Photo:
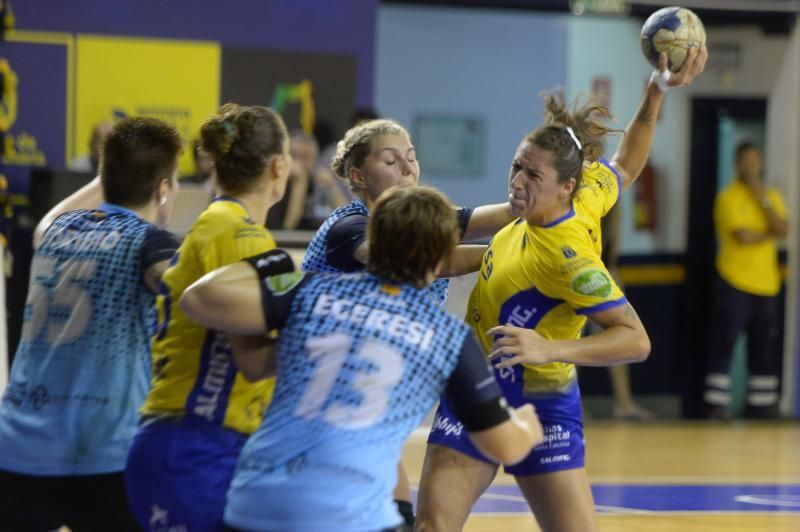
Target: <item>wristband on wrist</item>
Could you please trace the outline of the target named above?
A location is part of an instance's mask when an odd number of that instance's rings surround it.
[[[657,86],[662,93],[667,92],[671,87],[668,83],[672,73],[668,70],[662,71],[654,70],[651,75],[649,81]]]

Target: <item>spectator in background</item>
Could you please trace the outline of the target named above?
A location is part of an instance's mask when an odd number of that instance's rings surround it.
[[[341,136],[330,136],[326,128],[321,127],[319,132],[315,131],[315,135],[321,147],[319,158],[319,165],[329,169],[337,150],[337,143]],[[366,121],[379,119],[380,115],[377,111],[371,108],[360,108],[355,110],[350,120],[348,130]],[[351,190],[343,180],[345,190]],[[351,201],[355,197],[350,197],[348,201]]]
[[[777,258],[777,238],[786,237],[788,226],[784,200],[777,189],[766,186],[763,180],[763,152],[749,140],[737,145],[735,154],[736,174],[732,182],[716,196],[714,218],[719,245],[716,263],[717,277],[715,287],[709,363],[704,397],[709,418],[724,418],[730,417],[731,380],[729,374],[732,349],[741,332],[746,330],[749,372],[746,417],[764,418],[777,417],[779,392],[778,297],[781,283]]]
[[[318,166],[319,154],[319,147],[314,137],[298,129],[291,134],[290,150],[294,161],[287,188],[287,193],[281,202],[271,210],[267,222],[268,227],[288,229],[317,229],[331,212],[347,202],[331,170]]]
[[[328,216],[337,208],[348,202],[347,198],[342,192],[337,179],[329,167],[319,166],[319,145],[314,137],[303,132],[295,132],[291,140],[291,149],[294,160],[298,162],[302,170],[308,177],[308,184],[307,195],[303,218],[303,227],[310,229],[317,229]]]
[[[323,128],[319,136],[315,130],[315,135],[321,147],[317,165],[318,168],[330,169],[332,161],[337,151],[337,143],[340,137],[327,135],[328,132]],[[379,114],[374,108],[360,108],[355,110],[350,120],[348,130],[364,122],[381,118]],[[356,199],[347,180],[341,179],[334,180],[347,203]]]
[[[96,176],[98,171],[100,155],[103,143],[110,133],[113,126],[110,122],[100,122],[95,125],[90,136],[89,151],[89,155],[76,158],[70,163],[69,169],[78,172],[89,172]]]

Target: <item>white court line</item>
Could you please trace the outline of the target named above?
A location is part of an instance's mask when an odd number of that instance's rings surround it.
[[[699,510],[695,511],[685,510],[664,511],[658,510],[642,511],[649,516],[667,515],[674,516],[693,516],[697,515],[712,516],[800,516],[800,512],[788,511],[709,511]],[[477,512],[473,511],[469,517],[492,517],[532,515],[530,511],[516,512]],[[619,513],[609,512],[607,513],[598,513],[598,517],[610,516],[612,515],[616,517],[637,516],[642,514],[635,512],[621,512]]]
[[[779,495],[740,495],[733,498],[737,502],[741,502],[751,504],[756,504],[770,506],[777,506],[797,508],[800,509],[800,495]],[[784,500],[773,498],[771,497],[792,497],[796,500]]]
[[[800,512],[794,511],[747,511],[697,510],[652,510],[649,515],[702,515],[717,516],[746,515],[770,515],[793,516],[800,515]],[[622,513],[618,515],[630,515]]]
[[[624,514],[647,515],[658,513],[657,511],[640,509],[614,506],[602,505],[595,504],[596,510],[602,511],[606,513],[613,514],[623,515]]]
[[[800,484],[800,477],[793,477],[757,476],[747,477],[715,476],[596,476],[590,476],[590,481],[594,484],[649,484],[672,485],[694,484],[701,485],[715,484],[726,485],[756,485],[760,484],[781,486],[785,485]]]
[[[510,495],[490,493],[485,493],[480,496],[480,499],[485,499],[500,500],[518,502],[527,503],[526,499],[522,496],[514,495]]]
[[[649,510],[596,504],[595,509],[609,515],[657,515],[661,514],[676,515],[749,515],[768,515],[791,516],[800,514],[800,510],[796,511],[787,510],[781,511],[744,511],[738,510],[734,511],[714,510]],[[800,507],[799,501],[778,501],[763,499],[768,502],[759,502],[761,496],[736,496],[735,501],[742,502],[780,506]],[[479,499],[496,500],[527,503],[526,499],[520,495],[511,495],[491,493],[483,493]],[[529,515],[531,511],[511,511],[507,512],[472,512],[472,516]],[[418,490],[418,485],[411,484],[412,489]],[[749,498],[754,500],[744,500]]]
[[[596,505],[596,509],[611,513],[621,513],[644,514],[651,514],[653,511],[632,508],[604,505]],[[522,496],[491,493],[485,493],[481,495],[480,499],[496,500],[518,502],[527,504],[526,499]],[[476,515],[482,515],[482,512],[476,512]]]

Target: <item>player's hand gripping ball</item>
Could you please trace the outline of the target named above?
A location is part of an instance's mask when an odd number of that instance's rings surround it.
[[[673,6],[663,8],[653,13],[645,22],[641,31],[641,44],[643,52],[648,61],[658,69],[659,54],[664,51],[668,57],[668,66],[671,71],[676,72],[681,68],[687,56],[689,49],[702,47],[706,42],[706,33],[702,22],[694,12],[686,8]]]

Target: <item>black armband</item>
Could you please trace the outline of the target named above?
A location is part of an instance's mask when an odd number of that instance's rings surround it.
[[[506,400],[502,397],[498,397],[473,406],[468,409],[455,410],[457,414],[468,432],[476,432],[492,428],[510,419],[510,415]]]
[[[285,251],[281,249],[274,249],[264,253],[243,259],[254,268],[261,279],[271,276],[294,272],[295,266],[291,256]]]

